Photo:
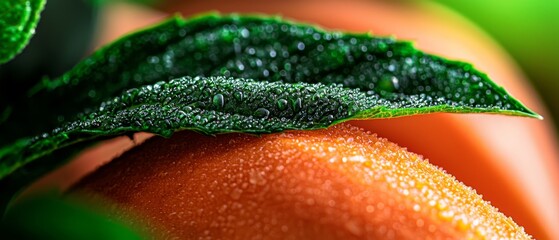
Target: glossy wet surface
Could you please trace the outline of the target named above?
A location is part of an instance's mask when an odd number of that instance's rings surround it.
[[[193,239],[352,239],[449,237],[454,238],[498,236],[515,239],[527,237],[516,224],[485,202],[472,190],[418,156],[374,135],[348,125],[341,125],[325,130],[281,133],[258,137],[240,134],[229,134],[212,137],[190,132],[180,132],[170,139],[154,138],[112,162],[84,180],[77,188],[107,197],[119,205],[116,215],[123,218],[129,217],[131,212],[142,216],[134,221],[145,225],[153,232],[163,232],[167,237],[176,236]]]

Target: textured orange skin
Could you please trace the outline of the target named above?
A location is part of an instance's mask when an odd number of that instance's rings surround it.
[[[351,125],[344,124],[325,130],[299,131],[259,136],[239,134],[226,134],[213,137],[190,132],[182,132],[169,139],[155,137],[102,167],[79,183],[75,190],[94,197],[101,196],[116,204],[115,216],[127,217],[131,211],[142,217],[131,221],[147,226],[153,234],[186,239],[438,239],[492,238],[525,239],[530,238],[512,220],[500,213],[472,190],[420,157],[396,145]]]

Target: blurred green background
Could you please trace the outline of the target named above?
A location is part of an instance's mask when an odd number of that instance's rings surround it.
[[[454,10],[470,20],[501,44],[519,65],[541,96],[550,111],[551,116],[543,116],[547,119],[553,118],[557,128],[559,117],[559,12],[559,0],[513,0],[509,1],[493,0],[471,0],[467,1],[453,0],[432,0]]]

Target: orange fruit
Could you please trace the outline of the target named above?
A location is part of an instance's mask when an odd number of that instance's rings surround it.
[[[115,203],[115,216],[145,226],[156,237],[191,239],[199,238],[216,239],[369,239],[488,238],[528,239],[522,228],[499,212],[471,189],[417,155],[361,129],[350,125],[342,124],[325,130],[296,131],[258,136],[242,134],[226,134],[213,137],[186,131],[167,139],[155,137],[102,167],[81,181],[75,189],[91,199],[101,196]],[[130,217],[132,212],[140,218]]]

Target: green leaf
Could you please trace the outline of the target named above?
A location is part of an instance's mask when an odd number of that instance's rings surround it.
[[[368,34],[352,34],[325,31],[316,27],[289,22],[278,18],[207,15],[186,21],[176,17],[154,27],[123,38],[110,45],[99,50],[59,78],[37,85],[31,93],[29,100],[13,107],[13,111],[4,124],[0,124],[0,130],[4,135],[0,145],[9,143],[19,138],[40,134],[67,122],[77,113],[91,111],[108,98],[115,97],[128,89],[184,76],[217,76],[249,78],[261,81],[305,82],[310,83],[338,83],[350,88],[358,88],[365,92],[372,91],[388,94],[402,94],[446,99],[470,106],[490,106],[501,109],[508,114],[526,116],[537,116],[488,79],[486,75],[473,68],[470,64],[448,60],[416,50],[410,43],[388,38],[375,37]]]
[[[32,39],[22,52],[7,63],[0,65],[0,112],[25,97],[28,90],[41,81],[44,76],[58,77],[69,70],[82,59],[91,49],[94,33],[97,28],[97,21],[99,9],[81,0],[57,0],[48,2],[41,14],[41,18]]]
[[[0,3],[0,27],[0,41],[1,45],[0,50],[0,64],[7,62],[21,52],[35,32],[35,28],[39,20],[40,14],[43,9],[45,4],[45,0],[2,0]]]
[[[325,128],[333,124],[354,119],[386,118],[434,112],[480,113],[509,113],[505,110],[489,106],[481,108],[442,98],[399,94],[388,95],[347,88],[340,84],[304,83],[290,83],[259,81],[218,77],[184,77],[182,78],[131,89],[121,95],[102,103],[97,110],[86,114],[79,114],[79,119],[60,126],[52,131],[20,143],[0,151],[0,179],[16,170],[21,166],[60,148],[99,137],[121,135],[131,132],[149,132],[169,137],[176,131],[185,129],[198,131],[207,134],[214,134],[231,132],[266,133],[297,129],[314,129]]]
[[[387,38],[374,37],[369,34],[351,34],[325,31],[315,27],[287,22],[277,18],[249,17],[209,15],[186,21],[180,18],[174,18],[152,28],[130,35],[96,52],[60,78],[46,81],[36,87],[30,95],[29,101],[13,108],[13,112],[0,129],[13,139],[35,134],[33,138],[23,138],[14,144],[0,148],[0,190],[5,201],[23,186],[67,159],[49,154],[69,156],[76,149],[69,146],[91,144],[97,139],[143,131],[169,136],[175,131],[189,129],[211,134],[229,132],[267,133],[291,129],[315,129],[351,119],[384,118],[434,112],[491,113],[535,117],[539,116],[529,110],[469,64],[448,60],[418,51],[409,43]],[[225,76],[221,77],[187,77],[168,81],[181,76]]]
[[[2,239],[109,239],[144,239],[138,233],[128,226],[96,211],[91,210],[91,204],[85,204],[72,199],[62,198],[53,194],[35,196],[17,203],[8,211],[0,223],[0,228]]]

